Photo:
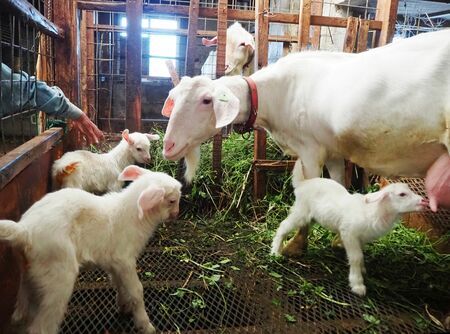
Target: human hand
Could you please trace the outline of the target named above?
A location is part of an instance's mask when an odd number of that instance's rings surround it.
[[[102,131],[98,129],[98,128],[89,118],[84,112],[78,119],[73,119],[73,127],[81,133],[86,139],[87,145],[93,144],[93,143],[97,144],[103,139],[103,135]]]

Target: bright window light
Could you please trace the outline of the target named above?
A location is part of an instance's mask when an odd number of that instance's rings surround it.
[[[149,19],[145,18],[143,19],[142,20],[142,28],[144,29],[148,29],[149,27]],[[125,28],[127,27],[127,18],[125,17],[121,17],[120,22],[120,27]],[[128,36],[126,32],[122,32],[121,31],[120,36],[124,37]],[[142,37],[149,37],[149,34],[144,33],[143,32]]]
[[[175,58],[177,57],[177,36],[173,35],[167,35],[151,34],[149,42],[149,53],[150,57],[149,62],[149,75],[159,77],[171,77],[164,62],[169,59],[173,61],[176,68],[176,62]],[[150,19],[150,28],[155,29],[178,29],[178,22],[174,20],[156,19]]]
[[[170,77],[170,75],[165,64],[165,60],[172,60],[176,68],[177,64],[177,36],[173,35],[152,33],[144,32],[142,35],[143,38],[149,38],[149,75],[157,77]],[[150,29],[173,30],[178,28],[178,23],[176,20],[160,19],[154,19],[144,18],[142,21],[142,29]],[[122,28],[126,28],[127,24],[127,18],[122,16],[119,23]],[[122,31],[119,35],[126,37],[127,33]]]

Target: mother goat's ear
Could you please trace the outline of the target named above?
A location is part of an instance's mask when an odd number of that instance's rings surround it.
[[[215,128],[221,128],[232,123],[239,113],[239,108],[240,104],[239,100],[228,88],[224,87],[219,87],[214,90],[213,97],[213,108],[215,115],[216,121]]]

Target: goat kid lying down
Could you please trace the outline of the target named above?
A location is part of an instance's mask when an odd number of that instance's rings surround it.
[[[159,139],[159,135],[138,132],[130,133],[126,128],[122,133],[122,139],[120,143],[110,151],[106,153],[100,154],[84,150],[79,150],[65,153],[62,157],[54,162],[52,169],[53,184],[62,188],[77,188],[96,193],[104,193],[110,191],[119,191],[123,186],[123,181],[119,180],[118,176],[123,170],[127,166],[137,163],[149,163],[151,159],[149,152],[150,146],[150,141],[154,141]]]
[[[315,222],[339,234],[345,248],[350,266],[349,281],[352,291],[361,296],[365,295],[366,291],[362,275],[365,271],[362,247],[367,243],[387,234],[392,228],[399,214],[422,210],[428,205],[427,201],[420,196],[413,193],[406,184],[398,183],[391,184],[376,192],[364,195],[360,194],[349,194],[343,186],[333,180],[321,178],[314,178],[300,182],[295,191],[296,200],[289,215],[280,225],[273,240],[271,254],[280,255],[284,238],[294,229],[308,226]]]
[[[140,332],[148,334],[156,332],[144,308],[143,288],[136,271],[136,259],[159,224],[169,219],[174,219],[178,216],[181,184],[173,178],[163,173],[149,171],[133,165],[125,168],[118,178],[123,181],[134,181],[121,192],[97,196],[79,189],[64,189],[46,195],[26,212],[18,223],[0,219],[0,240],[8,240],[15,246],[23,249],[29,265],[21,280],[16,307],[13,318],[16,323],[25,325],[27,334],[43,333],[48,334],[56,334],[64,316],[80,266],[93,264],[98,266],[109,273],[118,292],[117,301],[120,311],[133,314],[135,325]]]

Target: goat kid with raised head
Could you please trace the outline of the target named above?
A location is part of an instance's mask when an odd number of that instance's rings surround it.
[[[111,191],[119,191],[123,186],[123,181],[119,180],[118,176],[125,167],[135,163],[149,163],[151,159],[149,152],[150,146],[150,141],[158,140],[160,135],[135,132],[130,134],[127,128],[122,133],[122,141],[108,153],[100,154],[84,150],[79,150],[65,153],[62,157],[54,162],[52,169],[53,184],[65,188],[77,188],[96,193],[103,193]]]
[[[29,265],[21,280],[16,308],[12,319],[18,324],[25,324],[27,334],[56,334],[64,316],[80,267],[84,265],[97,265],[110,274],[113,284],[117,289],[117,301],[120,311],[133,314],[135,326],[143,333],[148,334],[156,332],[145,310],[143,295],[143,288],[136,271],[136,260],[150,237],[161,222],[178,216],[181,185],[178,181],[164,173],[152,172],[136,166],[128,166],[119,176],[120,181],[134,181],[126,188],[120,192],[98,196],[79,189],[64,189],[46,195],[26,212],[18,223],[0,219],[0,238],[23,250]]]
[[[406,184],[398,183],[391,184],[376,192],[364,195],[360,194],[349,194],[343,186],[333,180],[321,178],[313,178],[300,183],[295,190],[296,200],[288,217],[280,224],[272,243],[272,254],[280,256],[283,241],[290,232],[297,228],[307,227],[315,222],[339,234],[347,254],[350,267],[349,280],[352,291],[361,296],[367,294],[362,275],[365,271],[362,247],[367,243],[387,234],[392,228],[399,214],[421,210],[427,206],[427,201],[420,196],[413,193]]]

